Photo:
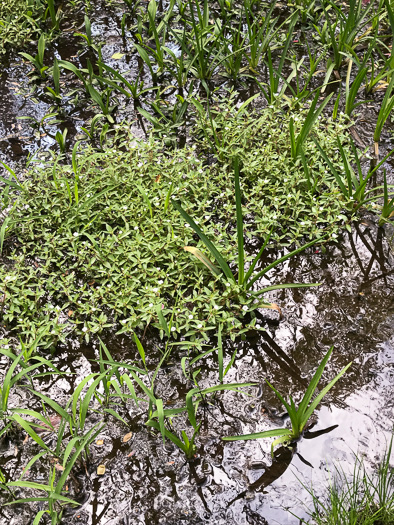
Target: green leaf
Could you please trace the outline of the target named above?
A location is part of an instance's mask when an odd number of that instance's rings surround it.
[[[249,440],[263,438],[282,436],[291,436],[291,431],[288,429],[276,429],[255,433],[244,435],[234,436],[230,436],[222,437],[222,440],[227,441]]]
[[[244,283],[244,246],[243,225],[242,202],[242,198],[240,186],[239,173],[239,160],[236,156],[233,162],[235,185],[236,209],[237,234],[238,250],[238,283],[241,287]]]
[[[136,344],[137,348],[138,351],[145,368],[146,370],[145,353],[144,348],[135,332],[134,331],[133,336],[134,340]]]
[[[236,281],[227,263],[210,240],[206,236],[201,230],[190,216],[183,209],[179,203],[174,200],[172,202],[175,208],[198,235],[204,243],[218,263],[222,269],[224,273],[230,281]]]
[[[14,413],[11,418],[22,427],[28,434],[39,446],[47,451],[51,454],[53,455],[54,454],[44,442],[36,433],[28,422],[21,418],[18,414]]]
[[[190,253],[191,253],[203,263],[212,273],[216,276],[221,274],[221,271],[203,254],[198,248],[190,246],[186,246],[185,245],[184,250]]]
[[[317,406],[326,394],[332,387],[344,374],[348,369],[351,366],[352,362],[351,362],[346,365],[336,377],[324,388],[314,400],[310,406],[307,410],[304,415],[304,419],[302,422],[302,429],[304,427],[314,411]]]

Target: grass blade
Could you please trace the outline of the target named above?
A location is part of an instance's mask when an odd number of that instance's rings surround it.
[[[292,432],[288,429],[274,429],[276,430],[271,430],[255,433],[244,435],[234,436],[230,436],[222,437],[222,440],[227,441],[249,440],[263,438],[283,436],[290,436]]]
[[[241,287],[244,282],[244,246],[243,225],[242,204],[242,200],[239,177],[239,160],[237,156],[233,162],[235,182],[236,210],[237,229],[238,251],[238,283]]]
[[[216,276],[221,274],[221,271],[203,254],[198,248],[190,246],[186,246],[185,245],[184,250],[191,253],[203,263],[212,273]]]
[[[236,281],[226,261],[225,260],[213,244],[201,230],[194,221],[181,206],[179,202],[173,200],[172,203],[175,208],[198,235],[202,241],[206,246],[216,260],[226,276],[230,281]]]

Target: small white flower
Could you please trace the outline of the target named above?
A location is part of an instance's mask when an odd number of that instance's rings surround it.
[[[156,288],[153,288],[154,293],[155,292],[158,292],[158,288],[154,287]]]
[[[228,287],[229,287],[232,285],[228,282],[227,282],[224,284]]]
[[[63,187],[64,187],[64,183],[61,183],[60,186]]]
[[[193,315],[190,314],[188,317],[190,318],[188,319],[193,319]]]
[[[211,216],[207,215],[203,217],[207,220],[211,219],[210,218],[210,217]]]
[[[163,280],[158,280],[158,284],[163,284]]]
[[[198,324],[197,328],[200,329],[201,329],[203,325],[202,324]]]
[[[73,235],[75,237],[77,237],[79,235],[78,232],[74,232]]]
[[[126,210],[129,208],[126,206],[124,206],[123,209]]]
[[[149,307],[153,307],[153,303],[151,303],[150,302]]]
[[[88,329],[85,325],[82,329],[83,332],[87,332],[88,330]]]
[[[143,166],[143,163],[141,162],[139,163],[138,164],[137,166],[139,167],[139,168]]]
[[[121,235],[123,232],[124,231],[119,231],[119,235]]]
[[[136,226],[135,225],[134,230],[138,230],[138,227]]]
[[[219,309],[219,306],[215,305],[214,304],[214,309],[217,310]]]
[[[261,327],[261,325],[260,324],[256,324],[255,327],[256,329],[260,329]]]
[[[188,229],[189,225],[188,223],[187,223],[185,223],[185,227],[187,227]]]
[[[333,238],[337,238],[339,236],[337,234],[333,233],[332,236]]]
[[[177,330],[176,329],[173,325],[173,327],[171,327],[171,331],[173,332]]]
[[[249,310],[248,309],[248,306],[246,305],[245,305],[241,308],[245,311]]]

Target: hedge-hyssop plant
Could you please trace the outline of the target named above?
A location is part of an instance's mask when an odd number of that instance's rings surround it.
[[[72,166],[55,165],[31,170],[22,186],[22,191],[10,186],[7,203],[13,202],[4,234],[3,256],[10,264],[0,266],[0,292],[4,297],[1,314],[2,322],[27,341],[36,341],[36,346],[47,347],[58,340],[63,340],[72,332],[88,337],[107,328],[127,333],[154,323],[161,329],[158,312],[168,319],[176,308],[171,328],[174,338],[181,334],[191,339],[201,339],[221,324],[232,337],[249,328],[243,322],[244,315],[258,307],[260,298],[243,294],[237,283],[220,275],[213,279],[208,269],[184,250],[184,246],[196,246],[208,255],[206,249],[171,203],[173,198],[182,201],[184,208],[218,248],[230,265],[237,260],[236,208],[232,164],[218,163],[207,167],[194,147],[168,152],[159,141],[138,142],[131,136],[122,139],[121,148],[109,148],[102,154],[87,148],[78,156],[74,150]],[[311,171],[318,182],[312,195],[306,188],[303,167],[291,161],[287,116],[278,110],[268,109],[257,118],[245,116],[228,120],[225,143],[230,149],[237,142],[244,168],[242,174],[245,222],[244,239],[262,240],[273,229],[271,239],[283,243],[300,242],[304,234],[311,239],[336,233],[345,217],[341,215],[343,198],[311,139],[305,146],[306,155],[313,151]],[[337,134],[345,139],[344,124],[327,123],[316,131],[317,137],[334,164],[338,164],[339,154],[335,151]],[[245,255],[246,264],[253,260],[253,255]]]

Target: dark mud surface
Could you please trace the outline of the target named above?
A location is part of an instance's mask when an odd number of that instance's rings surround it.
[[[129,422],[127,427],[112,419],[99,437],[104,445],[92,445],[90,462],[70,480],[70,490],[82,506],[64,515],[63,523],[110,524],[204,524],[296,524],[300,521],[285,510],[305,517],[304,504],[311,500],[300,481],[309,486],[312,481],[316,491],[322,490],[336,464],[351,472],[355,453],[363,457],[368,467],[375,467],[390,438],[394,412],[392,389],[394,373],[394,256],[384,233],[367,217],[354,226],[353,235],[345,234],[338,243],[291,260],[271,277],[271,281],[313,281],[322,283],[320,287],[298,291],[285,291],[271,296],[283,309],[283,320],[267,319],[265,312],[261,310],[261,324],[267,331],[254,333],[244,341],[226,343],[227,359],[237,347],[237,359],[228,376],[227,382],[255,381],[261,387],[249,388],[250,398],[233,393],[219,394],[199,409],[203,419],[196,459],[190,462],[169,442],[163,445],[160,437],[149,433],[144,424],[146,417],[143,406],[128,405],[122,415]],[[325,383],[347,363],[353,361],[352,367],[324,400],[314,419],[311,427],[293,450],[278,448],[273,462],[270,455],[270,440],[224,443],[219,437],[265,430],[287,424],[276,397],[264,383],[266,377],[283,394],[292,394],[298,402],[317,365],[330,345],[334,345],[334,353],[322,379]],[[53,356],[56,366],[75,375],[37,381],[34,387],[64,404],[79,381],[98,366],[90,360],[98,357],[97,349],[75,346]],[[37,450],[31,441],[23,442],[24,435],[17,435],[2,443],[1,468],[9,479],[14,479]],[[179,367],[169,365],[158,375],[157,392],[176,406],[180,404],[190,386]],[[1,522],[19,525],[30,523],[35,514],[26,505],[18,509],[4,506],[0,511]],[[107,340],[107,346],[116,360],[135,357],[133,344],[118,339]],[[217,365],[207,359],[202,387],[217,384]],[[20,390],[12,402],[22,407],[30,403],[24,392]],[[42,473],[33,467],[28,479],[46,483]],[[97,476],[96,471],[99,464],[107,466],[105,476]],[[90,416],[90,424],[100,420],[100,407],[96,404],[98,414]],[[130,441],[123,443],[123,438],[130,430],[134,433]],[[146,334],[144,343],[147,347],[155,334]]]

